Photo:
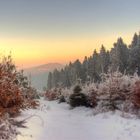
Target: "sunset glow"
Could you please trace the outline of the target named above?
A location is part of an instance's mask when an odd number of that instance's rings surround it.
[[[95,48],[98,52],[102,43],[108,50],[112,47],[115,40],[117,40],[117,37],[122,37],[126,43],[130,43],[132,36],[131,36],[134,32],[139,31],[139,26],[140,20],[135,18],[139,10],[136,4],[131,2],[130,0],[126,3],[119,0],[117,3],[116,1],[114,5],[112,0],[106,3],[102,2],[88,0],[87,3],[84,1],[64,1],[62,0],[58,2],[57,1],[51,2],[42,0],[40,1],[34,0],[26,1],[19,1],[15,0],[11,2],[10,0],[9,3],[1,2],[0,7],[0,15],[1,19],[0,26],[0,51],[1,55],[7,54],[11,51],[15,62],[17,66],[23,68],[41,64],[56,62],[65,64],[76,59],[82,60],[85,56],[90,56]],[[131,14],[133,10],[136,14]],[[129,20],[130,16],[133,20]],[[122,3],[122,5],[119,4],[119,1]],[[117,12],[114,10],[119,9]],[[131,5],[134,5],[132,9]]]

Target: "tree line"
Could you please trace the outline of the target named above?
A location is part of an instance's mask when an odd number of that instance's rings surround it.
[[[47,88],[50,89],[56,87],[70,87],[78,82],[79,82],[83,84],[90,81],[99,82],[101,79],[101,73],[106,73],[110,71],[114,71],[118,70],[122,73],[130,74],[131,75],[137,72],[139,76],[140,74],[140,32],[139,34],[135,33],[132,39],[132,41],[130,45],[128,45],[124,42],[122,38],[118,38],[117,42],[113,44],[113,46],[110,51],[108,50],[102,45],[99,52],[96,51],[96,48],[93,53],[90,57],[85,56],[84,60],[82,63],[78,58],[75,62],[71,62],[62,69],[60,71],[56,69],[52,72],[49,73],[48,77]]]

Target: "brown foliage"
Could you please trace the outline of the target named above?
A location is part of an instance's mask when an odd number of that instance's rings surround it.
[[[91,107],[95,107],[97,104],[97,92],[93,89],[89,94],[88,96],[89,100],[89,104]]]
[[[36,104],[34,100],[33,102],[33,99],[30,100],[25,98],[23,95],[22,88],[23,87],[15,82],[16,81],[18,80],[17,77],[18,74],[16,70],[15,65],[13,65],[11,57],[10,56],[6,58],[4,57],[1,63],[0,64],[0,116],[2,116],[7,113],[11,116],[17,115],[20,111],[22,109],[30,107],[34,107],[37,106],[37,102]]]
[[[23,99],[21,93],[20,94],[20,89],[14,82],[16,79],[16,72],[13,68],[11,64],[11,59],[8,59],[8,61],[5,57],[3,61],[0,65],[0,115],[2,115],[6,113],[7,112],[11,115],[15,114],[15,112],[19,113],[19,108],[21,108],[23,103]]]
[[[39,105],[39,102],[35,100],[26,99],[24,100],[24,104],[23,108],[29,109],[30,108],[36,109]]]
[[[133,92],[131,99],[132,99],[132,103],[133,103],[135,107],[140,108],[140,81],[137,81],[135,84]]]
[[[58,94],[56,90],[52,91],[46,91],[45,96],[46,99],[50,101],[55,100],[58,98]]]

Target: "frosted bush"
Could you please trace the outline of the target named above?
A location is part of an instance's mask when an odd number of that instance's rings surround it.
[[[90,106],[96,108],[93,110],[97,113],[98,112],[104,112],[112,110],[119,110],[123,112],[127,112],[132,113],[134,112],[134,107],[132,99],[135,87],[135,83],[137,83],[137,81],[140,81],[140,77],[135,73],[134,75],[129,75],[123,74],[118,71],[114,72],[110,72],[106,74],[102,74],[101,76],[101,80],[102,79],[100,83],[94,83],[96,82],[88,83],[90,82],[83,84],[85,85],[80,85],[83,94],[87,96],[88,100]],[[69,88],[62,88],[61,90],[61,94],[57,93],[58,98],[62,96],[64,97],[67,103],[69,103],[69,98],[73,93],[74,86],[73,86]]]
[[[19,133],[16,128],[17,127],[13,125],[9,119],[10,118],[6,118],[4,119],[0,119],[0,140],[12,140],[16,139],[16,137]]]

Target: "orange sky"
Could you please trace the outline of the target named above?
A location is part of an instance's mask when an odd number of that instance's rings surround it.
[[[75,60],[79,58],[81,60],[86,56],[90,56],[93,52],[94,48],[95,49],[99,50],[102,43],[108,50],[112,47],[114,42],[116,41],[118,37],[122,37],[126,43],[130,43],[134,33],[139,31],[140,23],[140,7],[139,9],[140,1],[138,0],[74,0],[3,0],[0,4],[0,55],[8,55],[11,50],[12,56],[16,65],[20,68],[24,68],[53,62],[56,63],[56,62],[65,64]]]
[[[2,55],[8,55],[10,51],[12,52],[12,56],[14,60],[14,61],[19,68],[31,67],[32,66],[49,63],[54,62],[62,63],[65,64],[71,61],[78,59],[82,60],[85,56],[90,56],[92,53],[94,49],[95,49],[99,50],[102,43],[108,49],[112,48],[112,44],[116,41],[117,37],[122,36],[125,42],[129,43],[132,37],[133,33],[127,34],[129,33],[125,34],[118,34],[120,35],[114,34],[106,36],[82,37],[84,36],[78,37],[73,37],[53,38],[54,39],[49,38],[39,39],[41,38],[35,39],[37,38],[17,38],[19,37],[13,38],[0,38],[1,54]]]

